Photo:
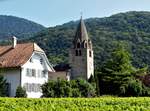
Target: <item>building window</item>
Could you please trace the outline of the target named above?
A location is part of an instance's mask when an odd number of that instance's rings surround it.
[[[31,77],[45,78],[48,76],[46,76],[48,72],[47,70],[41,70],[31,69],[27,68],[26,72],[26,76]]]
[[[45,71],[44,69],[42,72],[42,77],[45,78],[47,73],[46,69]]]
[[[30,84],[28,84],[28,92],[32,92],[32,85]]]
[[[26,71],[26,75],[29,76],[30,76],[30,71],[27,67]]]
[[[89,57],[92,57],[92,54],[90,50],[89,53]]]
[[[77,48],[80,48],[80,43],[77,43]]]
[[[30,57],[30,62],[33,63],[33,59],[31,58]]]
[[[36,71],[38,72],[38,75],[37,75],[39,79],[41,76],[41,70]]]
[[[40,62],[42,65],[43,63],[43,59],[41,57]]]
[[[78,50],[75,51],[76,55],[77,57],[78,55]]]
[[[81,56],[82,55],[81,50],[76,50],[75,53],[76,56]]]
[[[31,86],[31,92],[34,92],[34,83],[32,83]]]
[[[36,77],[36,70],[34,69],[32,69],[32,76],[35,77]]]
[[[79,56],[83,55],[81,54],[81,50],[79,50]]]
[[[30,77],[32,76],[32,70],[28,68],[26,70],[26,75]]]
[[[27,68],[26,71],[26,76],[31,77],[36,77],[36,70],[35,69],[31,69]]]
[[[31,83],[25,83],[24,86],[27,92],[42,92],[41,88],[41,84]]]

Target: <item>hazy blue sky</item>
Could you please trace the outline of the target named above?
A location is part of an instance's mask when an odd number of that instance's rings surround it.
[[[0,15],[12,15],[25,18],[36,22],[41,24],[45,26],[52,26],[62,24],[69,21],[74,20],[76,20],[80,18],[80,12],[83,12],[83,16],[84,18],[97,17],[104,17],[121,12],[132,11],[150,11],[150,0],[0,0]]]

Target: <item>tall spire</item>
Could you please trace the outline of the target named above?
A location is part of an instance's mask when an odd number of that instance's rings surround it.
[[[81,18],[77,28],[76,33],[74,40],[76,42],[78,40],[80,40],[82,43],[84,40],[88,40],[88,35],[84,21],[82,18],[82,14],[81,17]]]

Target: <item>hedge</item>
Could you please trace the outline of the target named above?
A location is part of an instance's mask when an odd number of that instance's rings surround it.
[[[149,111],[150,109],[150,98],[146,97],[132,98],[134,97],[129,98],[125,98],[109,97],[103,97],[99,98],[53,98],[43,99],[45,98],[39,99],[35,99],[17,98],[0,98],[0,111]]]

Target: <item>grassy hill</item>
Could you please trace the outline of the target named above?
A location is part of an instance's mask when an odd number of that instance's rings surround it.
[[[13,35],[18,37],[19,38],[29,37],[38,32],[45,29],[45,27],[41,25],[31,21],[25,19],[12,16],[0,15],[0,40],[3,40],[8,38],[9,37],[13,36]]]
[[[110,53],[113,49],[115,47],[115,43],[119,41],[123,41],[127,43],[128,44],[128,48],[127,49],[131,52],[133,56],[132,55],[133,64],[138,67],[142,67],[146,64],[150,65],[150,12],[128,12],[126,13],[120,13],[109,17],[101,18],[94,18],[86,19],[85,22],[89,35],[92,40],[94,47],[95,61],[95,65],[98,66],[102,65],[105,60],[109,57]],[[77,27],[78,21],[71,21],[73,22],[66,23],[62,25],[54,27],[51,27],[37,34],[33,37],[25,41],[34,41],[38,43],[46,52],[50,61],[55,64],[62,62],[68,63],[68,48],[71,47],[72,42],[73,38],[75,35],[75,31]]]

